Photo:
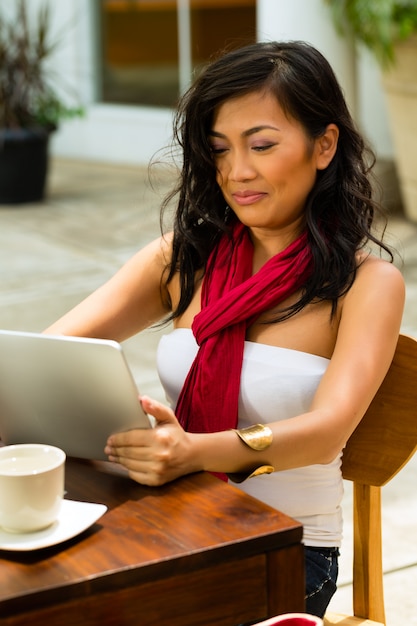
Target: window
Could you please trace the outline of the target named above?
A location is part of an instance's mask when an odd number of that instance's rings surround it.
[[[224,48],[240,47],[256,40],[256,0],[100,0],[100,55],[101,63],[100,98],[102,102],[167,107],[174,106],[180,94],[189,83],[193,74],[206,64],[211,57]]]

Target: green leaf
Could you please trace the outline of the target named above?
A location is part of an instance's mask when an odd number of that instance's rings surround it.
[[[374,53],[381,65],[385,67],[395,62],[395,44],[399,41],[404,39],[417,32],[417,0],[324,0],[326,4],[330,6],[335,25],[339,33],[353,37],[359,43],[363,44]]]

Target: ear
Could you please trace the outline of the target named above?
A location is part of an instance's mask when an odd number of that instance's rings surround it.
[[[323,170],[327,168],[334,156],[337,148],[339,135],[339,128],[333,123],[327,126],[324,133],[320,137],[316,139],[316,164],[318,170]]]

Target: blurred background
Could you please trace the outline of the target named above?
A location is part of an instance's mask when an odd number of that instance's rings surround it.
[[[237,47],[254,40],[299,39],[308,41],[320,49],[330,61],[339,79],[354,117],[377,152],[385,183],[385,195],[388,203],[398,203],[393,162],[394,151],[386,100],[381,82],[381,69],[372,52],[364,48],[358,52],[352,37],[341,37],[334,27],[331,6],[324,0],[71,0],[71,2],[50,2],[53,31],[61,40],[49,63],[63,97],[79,103],[86,109],[84,117],[62,123],[52,139],[53,155],[128,164],[146,164],[151,156],[170,141],[172,107],[198,71],[214,55],[224,48]],[[44,0],[27,0],[29,17],[44,4]],[[1,0],[2,11],[15,8],[17,0]]]

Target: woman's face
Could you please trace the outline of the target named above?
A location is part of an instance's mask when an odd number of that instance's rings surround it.
[[[300,123],[287,117],[274,96],[263,92],[255,92],[223,102],[215,113],[209,138],[215,165],[217,169],[217,181],[227,203],[242,223],[253,229],[281,230],[294,228],[298,230],[303,218],[306,199],[316,180],[317,170],[321,168],[319,140],[309,138]]]

